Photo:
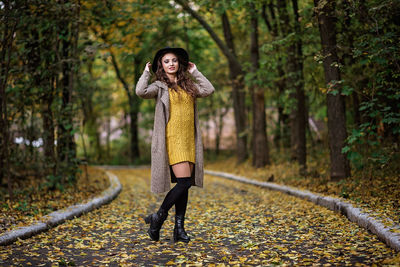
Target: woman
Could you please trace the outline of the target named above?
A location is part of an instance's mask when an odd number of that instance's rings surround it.
[[[207,97],[214,92],[214,87],[197,69],[196,65],[189,61],[188,53],[184,49],[167,47],[158,51],[154,57],[153,64],[147,63],[145,69],[136,86],[136,94],[144,99],[156,98],[154,125],[151,148],[151,190],[154,194],[169,191],[158,211],[146,217],[145,222],[150,225],[148,232],[151,239],[155,241],[159,241],[159,233],[163,223],[167,218],[169,209],[174,205],[176,213],[175,217],[174,242],[181,241],[188,243],[190,239],[184,228],[184,220],[188,199],[188,190],[193,185],[203,187],[203,156],[201,134],[196,107],[196,97]],[[148,85],[151,67],[156,76],[156,81]],[[170,190],[170,176],[172,182],[177,184]]]

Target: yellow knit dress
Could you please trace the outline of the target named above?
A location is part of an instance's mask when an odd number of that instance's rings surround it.
[[[187,161],[195,163],[195,142],[194,129],[195,131],[194,122],[194,100],[187,92],[178,87],[178,92],[169,87],[169,90],[170,110],[169,119],[166,129],[166,136],[167,150],[169,158],[169,164],[172,165],[182,162]]]

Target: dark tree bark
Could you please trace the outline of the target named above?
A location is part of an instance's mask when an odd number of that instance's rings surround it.
[[[110,145],[111,141],[111,118],[110,116],[107,118],[106,129],[107,134],[106,139],[106,151],[107,161],[110,161],[111,157],[111,149]]]
[[[289,122],[289,116],[283,112],[284,108],[281,99],[284,93],[286,86],[286,82],[285,73],[283,67],[283,60],[281,56],[278,56],[277,61],[277,69],[278,79],[275,80],[275,85],[278,90],[278,99],[277,103],[278,115],[278,121],[274,139],[275,146],[279,149],[282,147],[286,148],[290,147],[290,143]],[[275,11],[273,6],[272,1],[268,4],[268,7],[271,19],[268,18],[267,7],[265,3],[262,7],[262,17],[269,30],[271,35],[274,39],[278,38],[280,34],[278,29],[278,25],[280,25],[279,18],[275,15]],[[280,54],[280,47],[277,47],[278,55]]]
[[[252,163],[255,168],[263,167],[267,164],[270,164],[269,149],[267,139],[266,126],[265,103],[264,90],[255,83],[253,83],[250,88],[252,99],[253,122],[252,129],[252,148],[253,154]],[[254,4],[250,2],[249,6],[251,19],[251,48],[250,46],[251,54],[251,70],[254,75],[254,79],[257,79],[257,72],[259,68],[259,55],[258,32],[258,16]]]
[[[56,90],[55,86],[56,74],[53,70],[45,80],[41,80],[40,82],[45,90],[44,94],[42,98],[42,110],[43,132],[43,138],[44,142],[43,144],[45,165],[46,167],[46,172],[52,172],[55,176],[56,167],[55,142],[55,130],[54,115],[52,107],[55,95],[54,94]],[[46,42],[44,48],[43,46],[44,51],[50,51],[53,49],[55,36],[55,32],[50,30],[45,34],[52,37],[50,42]],[[48,56],[45,59],[45,64],[50,70],[53,63]]]
[[[355,60],[353,56],[354,42],[354,37],[358,33],[351,29],[352,17],[352,13],[350,12],[350,8],[351,4],[349,0],[346,0],[342,3],[345,5],[344,12],[345,10],[344,25],[346,29],[347,29],[345,33],[347,41],[347,48],[344,52],[342,56],[341,63],[344,65],[348,64],[349,67],[355,64]],[[352,102],[351,104],[353,116],[353,121],[355,126],[358,127],[361,123],[361,118],[359,108],[360,108],[359,97],[358,92],[362,91],[361,86],[363,86],[363,83],[358,82],[352,86],[357,87],[358,90],[353,91],[351,97]],[[361,6],[363,1],[360,1]]]
[[[344,146],[347,136],[345,110],[345,103],[344,98],[341,94],[339,85],[335,81],[341,80],[339,68],[337,66],[338,58],[336,48],[336,37],[334,7],[335,1],[333,0],[324,1],[318,0],[314,0],[315,9],[318,20],[321,40],[325,78],[328,87],[327,100],[328,130],[330,152],[331,166],[330,175],[332,180],[336,180],[348,177],[350,176],[350,166],[345,154],[344,155],[341,151]],[[339,90],[338,94],[329,93],[334,90]]]
[[[135,143],[137,147],[131,148],[136,151],[137,155],[136,159],[139,159],[140,155],[139,150],[139,136],[138,131],[139,127],[138,120],[138,115],[140,111],[140,107],[141,99],[134,94],[133,93],[133,98],[131,102],[130,101],[131,117],[131,132],[133,133],[131,137],[131,141]],[[135,83],[136,85],[139,80],[142,73],[142,69],[138,67],[142,66],[143,58],[139,55],[137,55],[134,60],[134,66],[135,64],[134,73],[134,85]]]
[[[306,140],[305,136],[306,132],[306,120],[305,101],[303,75],[302,51],[301,40],[299,36],[300,32],[300,26],[298,20],[297,0],[292,2],[295,20],[294,26],[294,30],[296,34],[296,40],[290,44],[286,51],[288,56],[287,63],[287,70],[288,74],[287,85],[290,91],[290,96],[294,103],[289,117],[290,119],[290,137],[291,159],[298,161],[301,166],[301,173],[306,169]],[[282,20],[281,26],[282,34],[286,37],[292,30],[290,27],[290,20],[286,0],[277,1],[277,5],[280,19]]]
[[[301,33],[298,9],[298,4],[297,0],[292,0],[293,11],[294,15],[294,27],[296,38],[294,45],[295,45],[295,79],[294,84],[296,92],[295,93],[295,97],[297,101],[296,110],[292,113],[294,114],[294,118],[292,122],[294,125],[294,130],[296,137],[295,143],[294,154],[296,159],[302,167],[301,172],[306,170],[306,157],[307,153],[306,148],[306,132],[308,116],[307,115],[308,113],[306,109],[306,99],[304,91],[303,59],[302,46]]]
[[[74,126],[73,101],[73,94],[75,86],[75,78],[77,70],[78,61],[77,52],[77,47],[79,28],[79,19],[80,5],[73,1],[73,11],[67,10],[65,12],[75,12],[75,18],[73,22],[71,22],[66,19],[61,19],[59,29],[65,38],[61,41],[62,46],[61,50],[62,56],[62,66],[61,64],[62,71],[61,86],[62,90],[61,117],[58,126],[59,127],[58,132],[59,132],[57,146],[58,159],[63,163],[63,167],[69,169],[75,164],[74,160],[76,156],[76,146],[72,130]],[[70,1],[64,1],[65,7],[69,8],[67,4]],[[74,177],[74,173],[69,172],[70,177]],[[66,174],[68,173],[63,173],[63,178]],[[62,182],[66,182],[63,179]]]
[[[9,127],[7,103],[7,95],[6,90],[10,68],[10,63],[15,31],[16,31],[17,21],[11,17],[12,8],[10,5],[10,1],[3,1],[4,31],[2,34],[0,58],[0,110],[1,114],[0,121],[0,127],[1,131],[0,140],[0,182],[6,177],[7,181],[9,197],[13,200],[12,181],[10,172],[9,153]]]
[[[54,119],[53,112],[51,107],[53,102],[54,97],[52,93],[48,93],[43,100],[42,109],[43,131],[43,139],[44,141],[43,146],[44,150],[45,164],[49,166],[49,165],[54,164],[55,160],[54,147],[55,149],[54,143],[55,139],[54,130],[55,132],[54,123]],[[49,86],[53,87],[51,84]]]
[[[224,124],[223,119],[230,109],[230,101],[226,102],[221,98],[217,97],[214,97],[209,99],[209,113],[212,121],[213,121],[215,128],[214,132],[215,136],[215,154],[218,155],[220,154],[220,143]],[[216,104],[214,100],[218,102]]]
[[[40,39],[38,30],[34,28],[30,30],[30,35],[32,35],[32,40],[27,45],[29,51],[27,63],[28,72],[32,74],[32,87],[41,88],[37,91],[41,92],[40,101],[41,115],[43,128],[42,130],[44,157],[43,168],[40,169],[44,171],[39,175],[47,175],[54,172],[55,160],[56,160],[54,152],[55,148],[54,140],[55,136],[54,132],[55,130],[52,106],[54,98],[54,93],[55,89],[54,87],[55,73],[51,71],[52,70],[51,65],[54,64],[46,54],[48,51],[52,51],[56,33],[50,28],[43,30],[41,34],[48,37],[48,38],[40,42],[36,41]],[[42,68],[43,61],[47,70],[50,70],[46,75],[36,70]],[[32,126],[28,132],[29,139],[33,140],[37,138],[33,135]],[[33,153],[34,151],[32,146],[30,146],[30,152]],[[33,119],[33,107],[32,109],[31,119]]]
[[[247,124],[245,104],[244,75],[243,69],[236,56],[233,41],[233,36],[230,27],[228,17],[225,12],[221,17],[222,21],[225,39],[225,43],[222,41],[208,23],[195,11],[191,8],[185,0],[176,0],[177,3],[181,5],[183,9],[193,16],[205,29],[210,35],[227,59],[228,61],[230,73],[229,75],[232,83],[232,94],[236,129],[237,149],[237,153],[238,163],[243,162],[248,157],[247,150]]]
[[[248,156],[247,151],[247,124],[245,102],[244,79],[244,73],[242,69],[242,66],[235,62],[229,57],[227,57],[229,65],[230,74],[229,74],[232,85],[232,90],[236,132],[237,146],[237,150],[238,164],[246,160]],[[222,22],[225,41],[229,49],[236,59],[237,58],[234,45],[233,36],[227,14],[224,12],[221,17]]]
[[[227,57],[228,60],[230,73],[229,76],[232,83],[232,90],[235,121],[236,130],[237,148],[237,152],[238,164],[246,160],[248,156],[247,151],[247,124],[245,102],[244,79],[244,74],[241,65],[234,61],[229,57]],[[233,40],[233,36],[227,14],[224,12],[221,18],[223,26],[224,37],[226,42],[227,46],[235,58],[237,58],[236,54]]]

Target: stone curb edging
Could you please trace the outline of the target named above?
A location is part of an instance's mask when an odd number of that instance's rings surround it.
[[[116,175],[106,171],[111,185],[98,196],[91,199],[86,203],[69,206],[69,207],[64,209],[53,212],[43,217],[42,220],[28,226],[18,228],[14,230],[8,231],[0,235],[0,245],[8,245],[14,242],[19,238],[23,239],[28,238],[34,235],[47,230],[57,225],[62,223],[66,220],[74,218],[91,211],[100,206],[110,202],[119,194],[122,189],[122,186],[119,181]]]
[[[205,170],[204,173],[211,175],[225,178],[240,182],[259,186],[278,191],[304,199],[344,215],[351,221],[368,230],[377,235],[379,239],[398,252],[400,252],[400,233],[391,232],[391,230],[400,230],[400,226],[394,224],[393,220],[387,219],[394,227],[390,228],[365,213],[363,213],[361,209],[353,207],[351,204],[340,200],[340,199],[318,195],[310,192],[296,189],[290,187],[268,182],[263,182],[254,180],[239,176],[233,175],[228,173]]]

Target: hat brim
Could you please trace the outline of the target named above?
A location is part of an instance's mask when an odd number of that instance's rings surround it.
[[[167,53],[172,53],[178,56],[180,62],[183,66],[187,66],[189,61],[189,56],[185,49],[181,48],[175,48],[168,47],[158,50],[153,60],[152,69],[154,73],[157,71],[158,65],[158,59]]]

